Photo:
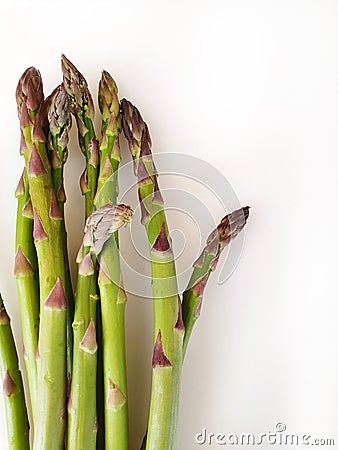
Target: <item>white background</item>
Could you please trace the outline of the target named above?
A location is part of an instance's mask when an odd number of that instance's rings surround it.
[[[63,51],[85,75],[95,97],[101,69],[107,69],[117,81],[121,94],[137,104],[150,126],[156,152],[186,153],[206,160],[220,170],[233,186],[241,202],[252,206],[242,258],[233,276],[223,285],[217,285],[217,276],[211,279],[206,291],[202,315],[194,331],[184,368],[177,445],[178,450],[200,448],[193,439],[204,427],[211,432],[236,433],[273,431],[277,422],[285,422],[288,432],[338,439],[338,303],[336,291],[338,242],[337,238],[338,104],[338,2],[333,0],[248,0],[196,1],[168,1],[120,2],[47,2],[22,4],[12,1],[9,6],[1,6],[0,42],[1,46],[0,118],[1,128],[0,178],[1,230],[0,286],[12,319],[17,343],[22,357],[20,329],[15,283],[13,275],[15,215],[16,202],[13,194],[23,164],[18,152],[19,138],[14,92],[19,77],[26,67],[34,65],[41,70],[47,94],[61,79],[59,56]],[[152,341],[152,319],[151,302],[129,296],[127,307],[127,350],[128,354],[131,449],[138,449],[146,423]],[[78,189],[78,178],[84,163],[76,142],[76,133],[72,131],[70,159],[66,169],[68,198],[67,221],[73,258],[81,238],[83,213]],[[1,448],[5,448],[5,421],[3,408],[0,402]],[[266,443],[259,448],[272,448]],[[129,160],[126,149],[122,155]],[[215,444],[205,448],[220,448]]]

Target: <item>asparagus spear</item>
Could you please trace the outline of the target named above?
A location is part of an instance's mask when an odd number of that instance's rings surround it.
[[[179,391],[182,359],[182,344],[184,332],[183,324],[181,320],[181,305],[178,296],[175,266],[162,198],[157,181],[157,176],[151,153],[151,142],[148,129],[139,112],[131,103],[124,99],[121,101],[123,131],[128,141],[130,150],[134,160],[135,172],[138,178],[138,191],[142,214],[141,220],[146,228],[148,239],[152,272],[152,286],[154,302],[154,343],[151,399],[146,450],[168,450],[173,448],[177,420]]]
[[[11,329],[9,316],[7,314],[1,295],[0,296],[0,373],[2,382],[7,423],[8,445],[8,450],[29,450],[29,427],[22,380],[21,373],[19,369],[17,353]]]
[[[69,97],[70,109],[76,120],[78,131],[79,144],[86,160],[86,168],[81,179],[81,186],[82,192],[85,196],[85,215],[86,219],[92,213],[95,194],[96,194],[99,169],[99,164],[98,143],[95,134],[93,121],[95,112],[92,97],[89,90],[88,85],[84,77],[66,57],[62,54],[61,63],[62,61],[63,83],[66,91]]]
[[[16,253],[14,271],[17,287],[20,310],[21,322],[24,350],[24,357],[27,375],[33,420],[35,416],[37,385],[36,354],[38,343],[39,313],[39,294],[38,277],[37,258],[33,238],[33,219],[32,208],[29,193],[27,175],[25,168],[16,189],[17,205],[16,232]]]
[[[98,282],[100,291],[103,341],[103,371],[105,415],[105,436],[106,450],[128,450],[128,419],[125,344],[125,333],[124,318],[126,297],[122,285],[119,254],[118,234],[116,231],[106,242],[101,252]],[[107,72],[103,71],[99,85],[99,105],[102,116],[102,134],[100,146],[100,173],[98,181],[98,189],[95,200],[96,208],[107,204],[116,203],[118,193],[117,172],[120,159],[119,136],[121,129],[120,107],[117,94],[118,90],[114,80]]]
[[[97,291],[97,266],[95,254],[90,254],[90,246],[83,245],[78,259],[78,274],[75,301],[75,306],[73,328],[73,367],[70,398],[68,404],[68,449],[82,449],[84,444],[88,450],[96,448],[97,422],[96,412],[97,406],[96,392],[97,360],[97,329],[96,312],[98,296]],[[87,83],[83,76],[66,57],[62,55],[63,84],[68,95],[71,111],[76,120],[78,131],[79,144],[86,160],[86,168],[81,178],[80,185],[85,198],[85,217],[88,218],[94,209],[94,197],[96,192],[99,167],[99,158],[98,143],[96,139],[93,122],[94,116],[94,105]],[[91,353],[85,348],[86,338],[90,338],[92,348]],[[85,410],[85,421],[83,414]]]
[[[241,232],[245,225],[249,214],[249,207],[244,207],[224,217],[218,226],[209,236],[207,240],[207,244],[199,257],[195,262],[193,272],[187,287],[183,294],[182,307],[182,318],[185,331],[183,341],[183,352],[182,363],[184,358],[193,327],[200,314],[203,295],[205,287],[211,273],[216,267],[222,250]],[[147,432],[141,444],[141,450],[146,450]]]
[[[22,136],[21,152],[24,156],[34,217],[33,232],[38,261],[40,293],[40,323],[37,366],[38,382],[38,391],[36,424],[34,432],[34,450],[63,449],[65,425],[66,366],[66,299],[64,291],[65,279],[65,269],[62,237],[62,218],[57,202],[56,194],[53,186],[49,163],[45,146],[45,136],[42,130],[42,117],[43,95],[42,80],[39,72],[34,68],[28,68],[19,80],[16,93]]]
[[[96,306],[97,298],[95,286],[96,282],[94,274],[96,270],[96,260],[95,255],[91,255],[85,247],[85,251],[79,262],[78,271],[77,288],[75,298],[75,312],[73,325],[74,335],[73,360],[73,365],[70,396],[68,403],[68,450],[76,450],[84,448],[90,450],[94,450],[96,446],[97,425],[96,396],[97,355],[96,320]]]
[[[249,207],[244,207],[229,214],[223,218],[215,230],[209,235],[206,245],[201,254],[194,264],[194,269],[187,288],[183,294],[182,307],[182,312],[185,329],[185,333],[183,341],[183,357],[184,357],[193,327],[200,314],[202,302],[203,293],[211,272],[216,268],[220,255],[224,248],[241,232],[245,225],[249,214]]]
[[[73,336],[72,325],[74,310],[74,298],[70,274],[67,241],[67,236],[65,224],[64,207],[66,199],[63,173],[68,154],[67,143],[68,145],[68,133],[71,126],[71,117],[69,107],[68,97],[63,85],[59,85],[45,101],[46,129],[46,134],[47,138],[46,145],[51,166],[51,172],[54,188],[56,193],[58,206],[62,217],[62,239],[65,263],[66,270],[65,291],[68,303],[67,304],[67,377],[68,387],[70,387],[72,364],[72,356]]]
[[[76,321],[74,321],[74,331],[81,330],[74,336],[74,345],[79,334],[83,336],[78,348],[74,347],[74,360],[71,395],[69,402],[69,416],[68,449],[80,449],[85,448],[89,450],[96,448],[96,435],[97,427],[95,401],[97,342],[94,319],[90,319],[88,327],[82,317],[95,316],[95,299],[92,299],[92,305],[88,302],[77,303],[77,295],[83,298],[90,289],[90,284],[93,280],[91,277],[94,271],[94,264],[96,264],[96,258],[95,254],[100,252],[103,245],[119,227],[126,225],[129,221],[132,213],[129,207],[122,205],[105,205],[94,212],[87,220],[83,242],[83,246],[80,250],[79,276],[82,281],[78,286],[81,290],[76,293]],[[112,445],[107,442],[106,448]],[[84,249],[87,253],[82,257]]]

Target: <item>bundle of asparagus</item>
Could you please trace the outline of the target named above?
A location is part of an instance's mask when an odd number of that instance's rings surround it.
[[[120,161],[120,135],[123,128],[133,160],[138,183],[138,194],[142,215],[141,220],[146,230],[150,254],[154,312],[154,346],[152,362],[152,384],[148,428],[141,447],[150,450],[169,450],[174,448],[182,364],[193,327],[200,314],[204,289],[211,273],[215,269],[222,250],[244,229],[250,210],[247,206],[227,215],[210,235],[200,256],[194,264],[190,281],[182,295],[178,292],[175,263],[163,200],[152,155],[150,133],[138,109],[125,99],[119,102],[117,85],[107,72],[103,71],[99,85],[98,100],[102,120],[100,140],[96,136],[94,126],[94,104],[85,78],[66,57],[62,56],[63,82],[45,100],[40,72],[33,67],[26,70],[19,80],[16,93],[21,136],[20,151],[24,158],[24,168],[16,191],[17,207],[15,274],[20,309],[27,385],[25,396],[9,319],[0,296],[0,366],[6,410],[9,449],[60,450],[98,449],[117,450],[128,449],[128,403],[125,346],[125,306],[126,298],[121,275],[118,230],[130,222],[133,212],[130,206],[118,204],[118,169]],[[68,132],[71,126],[71,115],[75,117],[80,148],[85,158],[85,169],[80,179],[80,186],[85,199],[84,237],[77,259],[78,269],[74,296],[70,275],[64,207],[66,199],[64,184],[64,165],[67,159]],[[29,433],[27,409],[31,412]]]

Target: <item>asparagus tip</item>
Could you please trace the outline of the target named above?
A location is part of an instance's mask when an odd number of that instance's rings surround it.
[[[69,107],[69,102],[67,93],[63,84],[58,85],[50,95],[46,98],[44,106],[45,110],[45,114],[48,118],[50,132],[54,136],[58,134],[59,136],[62,132],[63,128],[71,126],[71,117]]]
[[[16,98],[18,107],[18,111],[19,117],[21,117],[22,109],[25,105],[30,111],[36,111],[40,107],[43,100],[43,88],[41,75],[39,71],[34,67],[28,67],[22,75],[19,80],[16,90]]]
[[[249,211],[250,207],[246,206],[235,211],[229,214],[223,218],[218,227],[218,234],[221,245],[226,245],[240,233],[243,229],[247,221],[249,215]]]
[[[114,80],[111,76],[107,71],[103,70],[101,76],[99,84],[98,98],[100,111],[103,117],[104,122],[110,118],[111,112],[114,112],[114,119],[118,116],[120,107],[118,98],[117,94],[118,92],[118,88]],[[114,120],[115,124],[116,127],[116,121]]]

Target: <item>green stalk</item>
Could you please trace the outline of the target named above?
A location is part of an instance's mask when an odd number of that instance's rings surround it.
[[[70,398],[68,404],[68,450],[85,448],[91,450],[96,448],[97,431],[98,427],[97,414],[96,382],[97,378],[97,333],[96,312],[98,296],[97,291],[97,267],[95,255],[90,255],[90,246],[83,245],[78,258],[79,265],[75,301],[75,306],[73,328],[73,366]],[[93,125],[94,109],[92,98],[86,81],[82,75],[70,61],[63,54],[62,59],[63,83],[68,96],[71,110],[76,120],[78,131],[79,144],[86,161],[86,168],[81,178],[81,188],[85,198],[85,217],[88,218],[94,209],[94,197],[96,192],[99,167],[99,160],[98,143],[96,139]],[[91,350],[86,349],[86,335],[89,339]]]
[[[68,303],[67,304],[67,379],[68,387],[70,387],[71,378],[72,362],[73,336],[72,325],[74,311],[74,298],[70,274],[68,253],[67,240],[67,235],[65,223],[64,208],[66,197],[64,187],[64,166],[67,160],[68,154],[67,143],[68,145],[68,135],[71,125],[68,97],[63,85],[59,85],[45,101],[46,127],[47,140],[46,145],[51,166],[51,172],[54,188],[56,193],[58,206],[62,217],[62,239],[66,270],[65,291]]]
[[[158,186],[156,170],[152,159],[151,148],[151,142],[148,129],[139,112],[131,103],[124,99],[121,101],[123,129],[135,164],[135,172],[138,177],[138,189],[142,215],[141,221],[146,227],[150,252],[152,275],[152,286],[154,302],[154,344],[151,398],[146,450],[168,450],[173,449],[177,420],[182,357],[182,344],[184,329],[181,317],[181,305],[178,295],[175,265],[164,209],[163,200]]]
[[[104,244],[100,257],[100,265],[98,282],[100,291],[103,341],[103,365],[105,424],[105,450],[128,450],[128,417],[125,342],[125,307],[126,297],[121,280],[118,235],[116,231]],[[95,200],[95,204],[98,208],[108,204],[116,204],[118,192],[117,172],[120,159],[119,136],[121,129],[120,107],[117,95],[118,89],[113,79],[107,72],[103,71],[99,86],[99,104],[102,115],[102,137],[100,147],[100,173],[98,181],[98,190]]]
[[[5,410],[6,414],[8,441],[8,450],[29,450],[29,426],[26,407],[25,403],[24,392],[21,374],[18,363],[18,358],[8,315],[4,306],[1,294],[0,296],[0,373],[3,389]]]
[[[30,68],[22,75],[17,88],[17,103],[23,140],[20,152],[24,155],[34,217],[33,236],[37,253],[39,273],[40,297],[40,323],[37,368],[38,379],[37,413],[34,434],[34,450],[62,450],[64,441],[65,425],[66,367],[66,298],[64,292],[65,278],[65,269],[62,237],[62,217],[58,207],[55,190],[53,186],[49,163],[45,146],[45,136],[42,130],[42,115],[43,97],[42,82],[40,74],[36,69]]]
[[[73,362],[73,366],[70,397],[68,404],[68,450],[76,450],[84,448],[91,450],[96,448],[97,423],[96,402],[97,349],[96,328],[95,324],[96,318],[96,306],[98,298],[96,292],[96,279],[94,275],[96,271],[96,258],[89,253],[89,248],[85,248],[82,255],[79,264],[77,283],[77,288],[75,298],[75,312],[73,326],[74,335]]]
[[[201,254],[194,264],[194,269],[187,287],[183,294],[182,307],[182,313],[185,329],[185,333],[183,341],[183,358],[184,358],[189,340],[196,321],[200,315],[204,290],[211,273],[216,267],[221,253],[226,246],[241,232],[245,225],[249,214],[249,207],[244,207],[224,217],[218,226],[209,236],[207,240],[206,245]]]
[[[16,281],[20,310],[21,323],[24,351],[24,357],[28,381],[30,401],[32,410],[33,424],[36,411],[37,376],[36,359],[36,355],[38,344],[39,312],[39,296],[38,275],[37,258],[33,238],[33,217],[31,204],[28,187],[28,182],[25,168],[16,190],[17,204],[16,231],[16,253],[14,271]]]

